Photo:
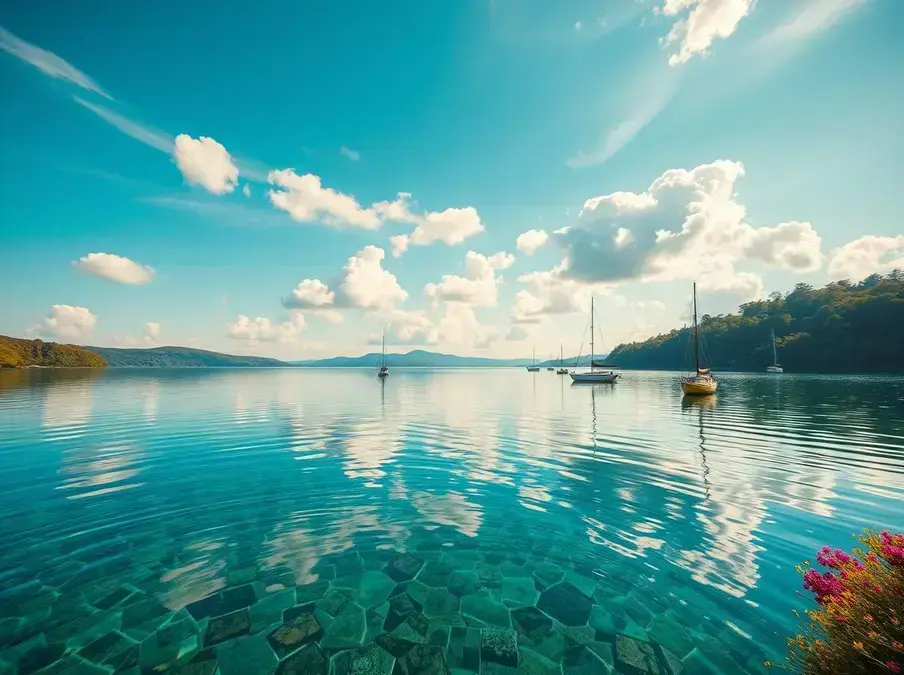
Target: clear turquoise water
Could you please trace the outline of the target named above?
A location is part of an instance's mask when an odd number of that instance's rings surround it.
[[[674,373],[627,373],[618,385],[577,386],[548,371],[499,370],[395,371],[383,386],[370,370],[22,371],[0,372],[0,672],[116,672],[361,674],[505,673],[760,672],[764,658],[783,659],[785,635],[795,629],[791,609],[804,606],[794,566],[824,544],[850,546],[850,533],[866,527],[904,527],[904,380],[899,378],[724,375],[715,400],[684,402]]]

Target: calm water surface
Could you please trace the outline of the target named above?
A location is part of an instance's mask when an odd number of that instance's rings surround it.
[[[554,373],[517,370],[396,370],[382,386],[370,370],[0,371],[0,672],[62,672],[289,673],[379,675],[465,674],[651,672],[726,673],[761,672],[764,658],[783,659],[785,634],[794,630],[793,607],[804,607],[794,566],[824,544],[850,546],[850,533],[866,527],[904,527],[904,382],[901,378],[725,375],[715,399],[682,401],[675,373],[628,373],[618,385],[574,385]]]

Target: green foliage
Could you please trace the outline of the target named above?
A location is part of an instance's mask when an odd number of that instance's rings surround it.
[[[39,340],[29,340],[0,336],[0,368],[9,368],[33,366],[53,367],[94,368],[104,368],[107,364],[106,360],[99,355],[85,348],[73,345],[60,344]]]
[[[885,276],[874,274],[857,284],[846,281],[833,282],[818,290],[801,282],[788,294],[773,293],[768,299],[741,304],[738,314],[713,316],[705,315],[700,324],[701,340],[707,356],[706,363],[717,370],[760,371],[773,362],[770,332],[774,329],[779,362],[790,372],[903,372],[904,366],[904,274],[896,269]],[[619,345],[608,357],[611,362],[623,368],[654,369],[680,369],[689,366],[690,328],[685,328],[630,344]]]
[[[145,349],[129,349],[94,347],[87,348],[104,358],[110,367],[129,367],[133,368],[160,367],[277,367],[289,365],[276,359],[250,356],[235,356],[197,349],[181,347],[164,347]]]

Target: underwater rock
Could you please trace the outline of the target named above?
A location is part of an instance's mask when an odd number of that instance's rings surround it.
[[[395,658],[376,645],[338,653],[333,659],[333,675],[390,675],[393,670]]]
[[[535,607],[529,606],[519,609],[513,610],[511,613],[516,625],[523,634],[532,639],[544,635],[550,631],[552,627],[552,620]]]
[[[250,630],[250,616],[247,608],[233,613],[213,618],[209,622],[207,629],[205,641],[205,646],[212,646],[241,635],[247,634]]]
[[[401,675],[449,675],[449,670],[445,658],[444,650],[438,647],[430,645],[418,645],[397,661]]]
[[[503,599],[513,601],[525,605],[532,605],[538,601],[539,594],[532,579],[527,577],[507,577],[502,580],[501,595]]]
[[[363,645],[366,629],[366,619],[364,609],[354,603],[350,603],[336,616],[334,622],[327,628],[321,643],[323,649],[354,648]]]
[[[652,648],[649,644],[620,634],[615,637],[615,661],[618,668],[630,672],[658,675],[662,672]]]
[[[507,628],[511,626],[511,620],[509,610],[500,602],[484,590],[483,592],[466,596],[461,599],[461,612],[468,617],[472,617],[487,625],[498,627]]]
[[[435,588],[447,586],[455,569],[450,565],[440,562],[427,562],[417,576],[417,580],[426,585]]]
[[[316,644],[309,644],[280,663],[275,675],[327,675],[329,668],[329,662],[320,647]]]
[[[589,598],[582,593],[570,582],[564,581],[547,588],[541,595],[537,607],[566,626],[581,626],[587,623],[590,615],[592,604]]]
[[[417,643],[385,633],[380,635],[375,639],[375,643],[392,656],[398,658],[403,656],[416,646]]]
[[[690,632],[669,613],[662,613],[654,616],[647,627],[647,631],[651,638],[674,653],[680,659],[687,655],[695,646],[695,642]]]
[[[344,610],[344,608],[353,600],[347,592],[340,590],[330,590],[317,605],[322,610],[334,618]]]
[[[451,593],[460,597],[477,592],[482,587],[477,573],[470,570],[457,570],[451,576],[447,588]]]
[[[268,637],[268,641],[275,652],[281,658],[310,642],[318,640],[323,634],[323,629],[313,613],[309,612],[300,615],[276,629]]]
[[[424,565],[424,561],[408,554],[402,554],[392,558],[384,569],[385,573],[397,582],[409,581],[415,577]]]
[[[586,646],[580,645],[570,649],[564,654],[562,665],[563,675],[608,675],[611,671],[611,667],[605,664],[599,659],[597,655]]]
[[[444,615],[453,613],[459,610],[460,601],[459,597],[451,593],[445,588],[434,588],[430,593],[424,605],[423,613],[429,617]]]
[[[511,667],[518,667],[518,655],[517,633],[512,629],[483,629],[481,633],[481,657],[484,661],[488,661]]]
[[[397,583],[381,571],[367,571],[361,577],[358,584],[357,602],[365,609],[373,609],[386,602]]]
[[[296,586],[296,601],[301,604],[312,601],[317,601],[323,598],[330,585],[328,581],[317,581],[312,583],[298,586]]]

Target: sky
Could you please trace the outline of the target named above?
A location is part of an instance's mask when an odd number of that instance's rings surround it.
[[[696,280],[701,313],[719,314],[769,293],[904,267],[904,223],[901,218],[904,144],[904,3],[893,0],[462,0],[455,2],[226,2],[167,3],[12,0],[0,5],[0,282],[3,288],[0,334],[100,346],[187,346],[292,360],[373,352],[385,331],[387,351],[429,350],[494,357],[587,353],[590,298],[594,298],[598,352],[686,324],[692,284]]]

